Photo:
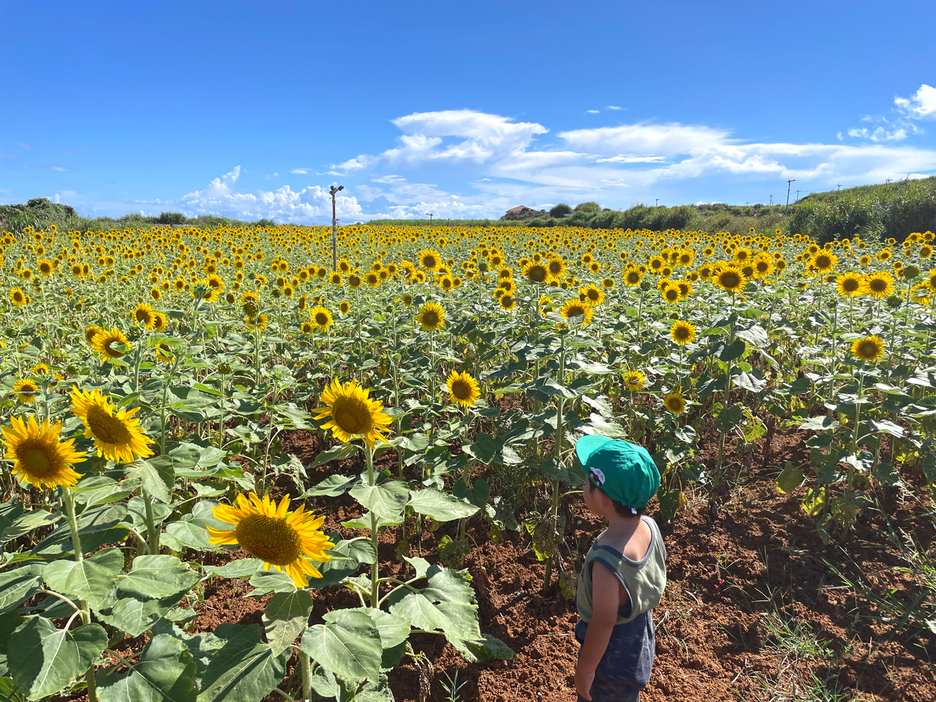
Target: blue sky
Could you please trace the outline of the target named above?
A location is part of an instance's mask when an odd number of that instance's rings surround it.
[[[936,3],[926,2],[678,2],[402,2],[130,2],[44,2],[0,0],[0,178],[0,204],[49,196],[89,216],[178,211],[302,223],[330,222],[329,184],[344,184],[338,215],[345,224],[380,217],[497,217],[518,204],[539,208],[596,199],[604,207],[626,208],[638,203],[669,205],[716,201],[736,204],[785,201],[788,178],[794,194],[936,173]]]

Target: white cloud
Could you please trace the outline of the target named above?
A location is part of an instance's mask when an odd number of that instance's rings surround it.
[[[926,84],[922,84],[915,94],[909,98],[895,97],[894,102],[898,109],[912,119],[936,119],[936,88]]]
[[[615,111],[619,111],[625,109],[621,107],[613,105],[608,105],[610,106],[606,106],[606,109]]]
[[[656,163],[665,162],[665,157],[661,156],[652,156],[628,154],[621,154],[616,156],[604,158],[600,158],[595,161],[598,163]]]
[[[66,172],[69,170],[65,167],[57,165],[54,165],[50,167],[52,171],[62,172]]]
[[[590,110],[586,110],[586,114],[599,114],[600,112],[600,110],[588,109]]]
[[[182,197],[179,204],[188,214],[206,214],[217,213],[244,219],[271,218],[288,222],[306,222],[331,220],[331,198],[327,189],[319,186],[307,187],[295,192],[287,185],[273,191],[259,191],[255,193],[236,192],[235,186],[242,168],[238,165],[230,172],[211,181],[203,191],[197,190]],[[361,218],[363,211],[355,197],[339,195],[336,199],[336,210],[339,217],[350,218]]]
[[[307,168],[295,168],[290,171],[291,174],[294,174],[305,175],[309,173],[311,169]]]
[[[371,202],[385,192],[381,189],[376,187],[365,185],[357,185],[352,187],[356,195],[362,202]]]
[[[272,174],[268,174],[264,176],[264,180],[269,180],[274,179],[279,177],[279,173],[277,172],[273,172]]]
[[[373,162],[373,158],[366,155],[359,155],[358,157],[350,159],[340,164],[330,164],[327,174],[342,176],[352,172],[366,168]]]
[[[849,136],[868,139],[874,142],[899,141],[903,140],[907,137],[907,133],[904,128],[900,128],[889,131],[884,128],[879,126],[873,130],[866,128],[851,128],[847,131]]]

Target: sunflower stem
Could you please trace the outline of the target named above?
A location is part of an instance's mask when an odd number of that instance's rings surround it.
[[[303,702],[311,701],[311,664],[310,657],[302,651],[299,655],[301,667],[302,683],[302,698]]]
[[[149,555],[154,555],[158,554],[159,548],[159,535],[156,528],[152,505],[152,498],[146,488],[141,488],[141,494],[145,507],[145,517],[147,532],[147,546]]]
[[[547,543],[547,559],[545,564],[544,585],[544,590],[548,590],[551,586],[552,568],[555,551],[555,540],[557,529],[557,519],[559,499],[559,481],[551,478],[552,490],[549,517],[549,533]],[[564,399],[563,395],[557,395],[557,409],[556,430],[554,444],[554,458],[558,466],[561,461]],[[565,368],[565,361],[564,334],[560,334],[560,345],[558,381],[561,386],[564,382]]]
[[[371,539],[374,550],[374,562],[371,569],[371,583],[370,606],[375,609],[379,608],[379,558],[377,558],[379,542],[379,534],[378,517],[371,509]],[[373,462],[373,447],[365,441],[364,447],[368,474],[368,483],[371,488],[376,486]]]
[[[69,487],[63,487],[63,501],[65,508],[66,518],[70,527],[71,536],[76,562],[80,564],[84,558],[76,515],[73,495]],[[95,673],[93,664],[87,672],[85,677],[89,702],[97,702]],[[87,602],[79,598],[78,602],[82,622],[85,626],[91,622],[90,610]]]

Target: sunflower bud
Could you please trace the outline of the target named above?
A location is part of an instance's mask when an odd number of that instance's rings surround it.
[[[910,264],[902,268],[901,275],[906,279],[911,280],[916,278],[920,273],[919,268],[915,265]]]
[[[886,303],[889,308],[894,309],[901,307],[902,302],[901,298],[897,295],[891,295],[886,299]]]

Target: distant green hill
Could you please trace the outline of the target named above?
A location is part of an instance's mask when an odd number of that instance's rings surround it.
[[[574,208],[555,206],[552,213],[571,212],[571,216],[550,217],[544,210],[506,215],[499,220],[458,220],[434,219],[432,226],[515,226],[522,224],[532,227],[572,226],[609,229],[692,230],[697,231],[745,233],[752,228],[762,232],[780,229],[785,232],[807,234],[821,242],[858,235],[865,239],[903,239],[912,232],[936,231],[936,181],[933,177],[812,194],[789,206],[738,206],[718,203],[669,207],[636,206],[623,211],[603,209],[594,202],[582,203]],[[71,207],[39,198],[17,205],[0,205],[0,230],[20,233],[25,227],[44,228],[54,223],[59,229],[106,230],[111,228],[142,227],[158,224],[189,225],[203,227],[218,225],[241,225],[272,226],[274,222],[266,219],[251,223],[211,216],[188,218],[181,214],[168,212],[156,217],[129,215],[119,218],[84,219]],[[388,220],[370,221],[375,226],[404,225],[429,227],[429,220]]]

